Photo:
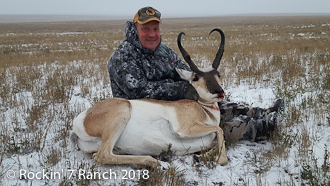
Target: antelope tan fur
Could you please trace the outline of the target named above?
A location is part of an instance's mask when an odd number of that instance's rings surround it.
[[[185,60],[191,68],[192,72],[180,69],[176,69],[178,73],[183,79],[188,81],[196,89],[199,96],[199,101],[188,100],[170,101],[165,101],[149,99],[128,100],[119,98],[111,98],[98,103],[92,107],[78,115],[73,122],[73,130],[71,133],[71,139],[76,143],[83,152],[92,153],[96,162],[103,164],[142,164],[153,167],[159,165],[158,161],[149,155],[158,155],[170,145],[172,151],[179,155],[201,151],[201,147],[209,148],[216,136],[220,155],[217,162],[221,165],[227,164],[227,158],[225,144],[222,130],[219,126],[220,120],[220,113],[217,102],[222,101],[225,95],[223,90],[220,85],[220,77],[218,69],[224,50],[225,38],[223,32],[219,29],[213,29],[210,34],[214,31],[220,32],[221,38],[221,43],[211,68],[207,70],[201,70],[193,63],[188,54],[181,45],[181,41],[182,31],[178,36],[178,46]]]

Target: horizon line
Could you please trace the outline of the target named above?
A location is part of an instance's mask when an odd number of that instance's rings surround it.
[[[123,20],[134,19],[130,16],[124,15],[118,15],[86,14],[0,14],[0,23],[17,23],[40,22],[58,22],[81,21],[104,21],[109,20],[113,21],[118,20],[118,21]],[[190,18],[204,18],[211,17],[209,18],[222,17],[263,17],[261,16],[267,17],[272,16],[277,17],[284,16],[330,16],[330,13],[243,13],[241,14],[232,14],[210,15],[202,15],[198,16],[194,15],[195,16],[189,15],[181,15],[163,16],[162,19],[169,19]],[[11,16],[11,19],[6,19]]]

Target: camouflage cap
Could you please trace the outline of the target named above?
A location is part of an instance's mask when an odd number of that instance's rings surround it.
[[[161,23],[162,23],[160,19],[161,15],[161,13],[157,10],[151,7],[143,7],[145,8],[141,8],[135,15],[134,19],[134,23],[144,24],[151,21],[157,21]]]

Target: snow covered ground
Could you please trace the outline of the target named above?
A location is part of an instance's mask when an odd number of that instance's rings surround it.
[[[69,143],[69,139],[59,139],[56,143],[53,139],[57,137],[58,129],[58,123],[63,123],[63,119],[68,116],[65,109],[72,111],[79,112],[92,106],[90,98],[82,96],[82,90],[78,85],[72,88],[72,95],[68,101],[67,107],[59,103],[53,108],[53,112],[62,113],[62,117],[57,115],[52,121],[46,121],[47,117],[42,119],[41,124],[48,133],[44,134],[45,142],[40,142],[44,149],[37,152],[30,151],[26,148],[26,153],[14,154],[10,157],[4,156],[1,167],[2,181],[2,185],[57,185],[61,183],[77,185],[81,184],[102,185],[106,184],[117,185],[125,185],[137,184],[137,177],[149,176],[148,172],[141,173],[144,170],[134,166],[100,165],[96,164],[88,154],[84,154],[71,146],[72,145],[65,146],[64,143]],[[297,160],[297,156],[299,145],[293,144],[285,156],[281,157],[272,156],[268,159],[266,153],[274,153],[274,146],[271,142],[267,141],[258,142],[240,141],[229,147],[227,154],[230,160],[228,164],[224,166],[217,166],[210,168],[204,165],[198,165],[194,163],[191,155],[183,156],[174,156],[170,162],[161,162],[162,166],[166,169],[172,166],[177,168],[177,171],[182,173],[182,177],[187,185],[276,185],[285,184],[300,185],[302,181],[300,177],[302,169],[302,164]],[[230,95],[230,100],[234,102],[241,102],[243,99],[246,104],[262,107],[267,107],[271,106],[276,98],[273,87],[260,84],[251,86],[242,84],[238,86],[227,87],[226,93]],[[311,118],[307,118],[299,125],[292,127],[293,133],[301,131],[301,126],[305,126],[317,139],[310,149],[312,155],[318,160],[320,166],[324,162],[325,146],[330,146],[330,127],[323,125],[315,125],[311,114]],[[16,99],[25,103],[19,108],[11,108],[7,109],[1,107],[3,113],[1,123],[8,131],[13,132],[17,131],[21,136],[25,133],[18,131],[12,123],[16,122],[20,123],[20,131],[27,127],[25,122],[26,115],[17,113],[25,107],[29,107],[37,100],[34,100],[31,92],[16,92]],[[95,81],[91,97],[97,97],[110,90],[110,86],[102,84],[102,81],[96,81],[91,77],[88,81]],[[301,94],[301,99],[296,101],[300,101],[310,93]],[[82,63],[76,62],[69,65],[76,66]],[[47,65],[37,67],[42,71]],[[62,68],[56,64],[52,64],[52,67]],[[16,143],[16,145],[22,147],[20,143]],[[99,172],[100,175],[91,175]],[[57,160],[52,160],[52,158],[60,158]],[[42,79],[38,84],[43,84]],[[15,136],[17,140],[22,138]],[[60,156],[53,156],[54,153]],[[44,73],[44,78],[48,75]]]
[[[278,58],[279,54],[264,55],[260,52],[258,59],[247,59],[248,53],[240,53],[225,57],[222,74],[226,94],[228,99],[233,102],[242,102],[251,106],[270,107],[277,98],[284,98],[286,107],[283,118],[279,125],[280,133],[274,140],[257,142],[241,141],[229,144],[227,152],[229,163],[224,166],[211,166],[195,163],[191,155],[181,156],[175,156],[169,161],[160,161],[163,172],[175,167],[178,177],[183,180],[184,185],[298,185],[308,184],[310,179],[320,185],[324,183],[329,183],[330,173],[329,153],[330,139],[329,87],[330,83],[329,68],[330,55],[327,49],[300,55],[299,50],[309,51],[308,47],[287,51],[280,57],[284,64],[278,64],[274,61]],[[68,133],[71,129],[73,119],[77,114],[90,107],[97,101],[111,97],[108,75],[104,67],[97,61],[77,61],[62,63],[56,61],[36,66],[30,66],[10,67],[4,70],[0,69],[0,84],[3,88],[0,92],[0,134],[1,138],[0,175],[0,185],[31,185],[35,186],[44,185],[135,185],[140,183],[138,179],[150,178],[151,173],[144,169],[136,166],[103,165],[95,164],[90,154],[84,154],[76,148],[71,146]],[[324,31],[315,33],[313,31],[283,34],[293,40],[314,40],[327,38],[329,34],[328,28],[330,23],[320,25]],[[277,41],[280,36],[271,33],[255,36]],[[246,71],[257,74],[246,78],[237,76]],[[201,67],[208,63],[208,58],[201,56],[196,56],[202,63]],[[293,29],[312,29],[318,26],[313,25],[301,26]],[[57,51],[42,47],[29,55],[35,54],[42,49],[49,53]],[[79,49],[83,50],[87,47],[74,48],[70,46],[68,51],[61,50],[57,52],[68,52]],[[57,33],[59,36],[81,34],[73,32]],[[268,70],[263,71],[263,65],[274,63]],[[26,48],[35,46],[25,42],[21,47]],[[250,65],[251,61],[258,62],[257,66]],[[232,67],[228,64],[235,62],[238,66]],[[206,39],[202,37],[197,37],[192,40]],[[243,42],[237,41],[242,45],[247,37],[244,36]],[[263,72],[258,77],[257,69]],[[119,46],[119,41],[115,40],[115,46]],[[229,46],[237,42],[233,39]],[[254,43],[245,41],[252,47]],[[18,46],[9,46],[10,50]],[[45,43],[47,47],[53,46]],[[61,42],[56,45],[66,44]],[[321,62],[315,63],[316,59]],[[301,70],[296,73],[295,69]],[[99,49],[107,48],[103,46]]]

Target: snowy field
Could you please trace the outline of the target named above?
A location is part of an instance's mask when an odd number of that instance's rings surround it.
[[[186,23],[190,29],[181,28],[178,20],[169,20],[169,25],[164,25],[162,41],[177,51],[176,36],[183,29],[186,33],[183,45],[200,67],[207,66],[213,58],[220,39],[215,35],[206,35],[214,26],[223,29],[226,35],[226,44],[220,72],[227,100],[265,108],[270,107],[277,98],[283,98],[285,102],[285,111],[282,120],[279,124],[279,133],[274,135],[270,140],[258,142],[238,141],[227,143],[228,164],[223,166],[193,162],[192,155],[180,156],[173,156],[165,161],[158,158],[162,166],[155,171],[134,165],[119,166],[115,165],[101,165],[94,162],[90,154],[84,154],[70,144],[69,135],[74,117],[97,102],[111,97],[111,90],[106,65],[108,58],[123,39],[121,27],[89,32],[74,30],[65,26],[66,31],[53,32],[45,29],[41,32],[14,31],[9,29],[0,33],[0,130],[1,136],[0,185],[142,185],[283,185],[330,185],[330,175],[329,149],[330,143],[330,114],[329,110],[330,88],[330,49],[328,45],[330,38],[330,17],[303,17],[299,18],[270,19],[252,18],[243,21],[245,26],[240,26],[239,21],[231,18],[235,24],[219,22],[214,19],[195,29],[191,22]],[[256,24],[257,19],[261,19],[262,23]]]

